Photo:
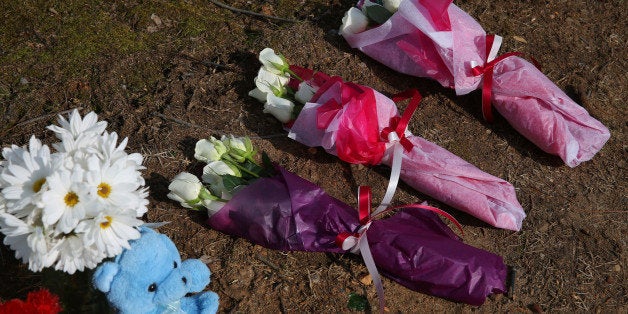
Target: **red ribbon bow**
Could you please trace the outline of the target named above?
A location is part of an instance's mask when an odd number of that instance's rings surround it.
[[[379,215],[395,209],[406,208],[418,208],[432,211],[443,216],[453,222],[458,227],[462,234],[464,234],[460,224],[449,214],[437,208],[425,205],[414,204],[406,205],[390,208],[377,212],[371,213],[371,189],[367,186],[360,186],[358,190],[358,211],[360,226],[356,232],[344,232],[337,235],[335,242],[337,246],[345,250],[349,249],[343,244],[350,238],[354,238],[354,243],[348,243],[352,245],[351,251],[354,252],[359,248],[369,273],[370,273],[377,291],[380,313],[384,312],[385,301],[383,291],[383,285],[379,274],[368,245],[366,234],[374,218]],[[366,242],[360,243],[360,239],[363,235]]]
[[[400,142],[406,151],[408,152],[413,149],[413,144],[406,138],[405,133],[410,119],[418,107],[422,98],[419,92],[415,89],[410,89],[393,96],[393,102],[399,102],[410,98],[410,102],[401,117],[396,116],[390,119],[390,125],[382,130],[381,135],[384,140],[387,141],[390,133],[395,132],[398,137]]]
[[[454,223],[462,234],[465,234],[460,224],[453,216],[442,210],[431,206],[418,204],[408,204],[394,207],[390,207],[378,213],[371,214],[371,204],[372,192],[370,186],[360,186],[358,190],[358,215],[361,228],[367,226],[378,216],[390,211],[406,208],[418,208],[434,212],[444,217]],[[337,235],[335,242],[337,246],[342,248],[344,240],[352,236],[358,238],[362,235],[357,232],[344,232]],[[362,231],[366,233],[366,230]]]

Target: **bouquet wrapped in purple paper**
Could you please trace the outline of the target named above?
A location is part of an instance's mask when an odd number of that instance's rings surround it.
[[[454,88],[459,95],[466,94],[478,88],[482,88],[482,110],[486,120],[492,121],[491,102],[497,111],[520,133],[546,152],[559,156],[568,166],[573,167],[592,158],[603,146],[610,136],[609,130],[569,97],[532,64],[521,58],[519,53],[508,53],[497,57],[502,37],[486,34],[484,30],[472,17],[448,0],[380,0],[376,1],[360,0],[356,6],[347,11],[339,32],[351,46],[398,72],[414,76],[432,78],[444,86]]]
[[[263,167],[249,165],[249,158],[243,163],[234,162],[228,151],[224,152],[222,147],[230,147],[213,138],[207,142],[217,143],[214,149],[206,149],[215,157],[215,152],[222,152],[222,160],[205,160],[209,163],[204,171],[203,182],[191,174],[177,176],[171,184],[169,197],[182,203],[185,207],[208,210],[208,225],[217,230],[230,235],[241,237],[268,248],[285,251],[297,251],[342,253],[351,248],[364,254],[365,245],[374,264],[383,275],[413,290],[452,300],[475,305],[481,304],[490,293],[504,293],[507,269],[500,256],[465,244],[431,211],[429,206],[408,205],[386,218],[376,219],[363,210],[363,205],[370,205],[370,198],[360,199],[360,212],[326,193],[322,188],[278,166],[271,173]],[[219,176],[222,181],[213,176],[216,161],[226,164],[228,169],[238,169]],[[230,139],[244,143],[249,140]]]

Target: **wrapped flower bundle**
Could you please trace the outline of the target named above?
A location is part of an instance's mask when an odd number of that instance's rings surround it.
[[[482,27],[470,16],[448,0],[389,0],[377,1],[359,0],[356,7],[348,9],[339,32],[350,45],[394,70],[405,74],[435,79],[445,87],[454,88],[459,96],[482,87],[482,112],[489,123],[492,119],[491,104],[519,132],[547,153],[558,155],[568,166],[573,167],[592,158],[603,146],[610,136],[609,130],[570,98],[533,65],[514,53],[497,56],[502,37],[486,34]]]
[[[344,161],[369,165],[384,164],[391,167],[391,182],[382,203],[389,204],[398,178],[417,190],[455,208],[468,213],[496,227],[512,230],[520,230],[525,214],[516,197],[514,188],[510,183],[484,172],[441,147],[409,132],[406,128],[412,112],[418,105],[420,98],[417,93],[404,93],[400,99],[411,97],[411,101],[403,115],[399,115],[395,102],[371,88],[344,81],[338,77],[330,77],[323,73],[289,65],[284,58],[268,48],[260,52],[260,60],[263,64],[255,81],[257,88],[249,94],[266,103],[264,112],[269,112],[283,122],[289,131],[289,137],[308,146],[322,146],[326,151],[339,157]]]
[[[264,161],[267,167],[253,166],[253,160],[248,158],[240,162],[234,161],[229,149],[219,157],[207,160],[201,151],[216,152],[232,145],[212,138],[208,141],[202,140],[197,145],[197,159],[207,162],[201,180],[189,173],[183,173],[174,178],[171,184],[169,197],[187,208],[207,209],[209,217],[207,222],[212,228],[230,235],[241,237],[268,248],[287,251],[330,252],[339,253],[347,251],[361,252],[372,275],[374,266],[391,279],[411,289],[452,300],[478,305],[483,303],[488,294],[505,292],[506,267],[499,256],[464,244],[432,211],[439,211],[428,206],[414,205],[405,206],[387,218],[375,219],[376,213],[370,213],[370,201],[368,189],[360,189],[360,212],[332,197],[316,185],[280,167],[274,167],[274,171],[268,171],[269,161]],[[219,176],[215,170],[217,161],[226,164],[229,169],[240,169],[240,176],[234,171]],[[249,143],[249,139],[225,138],[229,142]],[[205,149],[207,142],[213,143],[213,148]],[[379,277],[373,276],[376,285]]]
[[[90,112],[83,119],[75,109],[67,120],[60,116],[58,121],[60,125],[47,126],[60,141],[51,145],[57,150],[51,154],[50,148],[32,135],[27,148],[14,145],[3,149],[0,164],[0,230],[4,235],[4,243],[14,250],[17,258],[28,264],[30,270],[38,271],[51,266],[70,274],[92,268],[105,258],[115,256],[130,245],[128,241],[140,237],[136,227],[144,223],[139,219],[146,211],[148,192],[141,174],[143,157],[138,153],[129,154],[125,152],[127,138],[118,143],[118,134],[105,132],[107,122],[98,120],[97,114]]]

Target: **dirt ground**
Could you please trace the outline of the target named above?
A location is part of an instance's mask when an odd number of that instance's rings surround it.
[[[377,200],[383,195],[389,172],[384,166],[371,168],[349,165],[320,150],[310,150],[288,138],[280,123],[262,112],[262,106],[248,94],[259,66],[255,55],[266,46],[284,54],[289,61],[374,88],[388,95],[410,88],[418,88],[425,98],[410,125],[410,130],[447,149],[485,171],[513,183],[527,215],[520,233],[496,229],[401,185],[395,197],[398,204],[424,201],[448,211],[463,223],[466,243],[501,255],[516,271],[516,280],[510,294],[491,297],[480,308],[416,293],[384,278],[388,312],[397,313],[442,312],[573,312],[628,313],[627,190],[626,94],[627,78],[626,28],[628,7],[625,1],[571,0],[471,0],[454,2],[479,21],[488,32],[504,36],[501,52],[519,51],[538,59],[546,75],[611,130],[611,139],[593,159],[573,169],[564,165],[559,158],[545,153],[521,136],[498,115],[494,124],[488,124],[481,119],[479,91],[461,97],[432,81],[397,74],[349,47],[336,31],[344,13],[356,2],[351,0],[320,0],[224,1],[234,7],[292,19],[298,22],[282,22],[234,12],[201,0],[149,1],[59,1],[27,0],[0,3],[0,145],[25,144],[32,133],[50,143],[54,136],[43,127],[56,121],[56,114],[77,107],[84,113],[93,110],[110,123],[108,129],[129,138],[128,152],[141,152],[145,157],[145,177],[151,190],[149,212],[143,219],[148,222],[171,221],[159,230],[173,239],[184,258],[203,258],[213,273],[209,288],[220,295],[220,312],[249,313],[352,312],[347,306],[350,292],[366,295],[373,310],[378,307],[374,286],[360,282],[368,273],[359,256],[275,251],[206,228],[202,214],[188,212],[165,197],[169,180],[181,171],[196,168],[191,152],[197,139],[225,134],[248,135],[279,164],[326,189],[332,196],[353,205],[357,185],[372,185]],[[13,257],[14,253],[2,245],[0,260],[0,299],[24,298],[27,292],[42,284],[42,275],[31,273]],[[78,303],[83,290],[76,288],[73,298]]]

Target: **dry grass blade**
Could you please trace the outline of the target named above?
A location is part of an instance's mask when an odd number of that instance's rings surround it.
[[[301,21],[296,20],[278,17],[264,14],[250,11],[236,8],[230,6],[218,1],[212,0],[208,0],[212,3],[218,6],[223,8],[237,13],[246,14],[258,17],[266,18],[271,19],[287,22],[297,23]]]

